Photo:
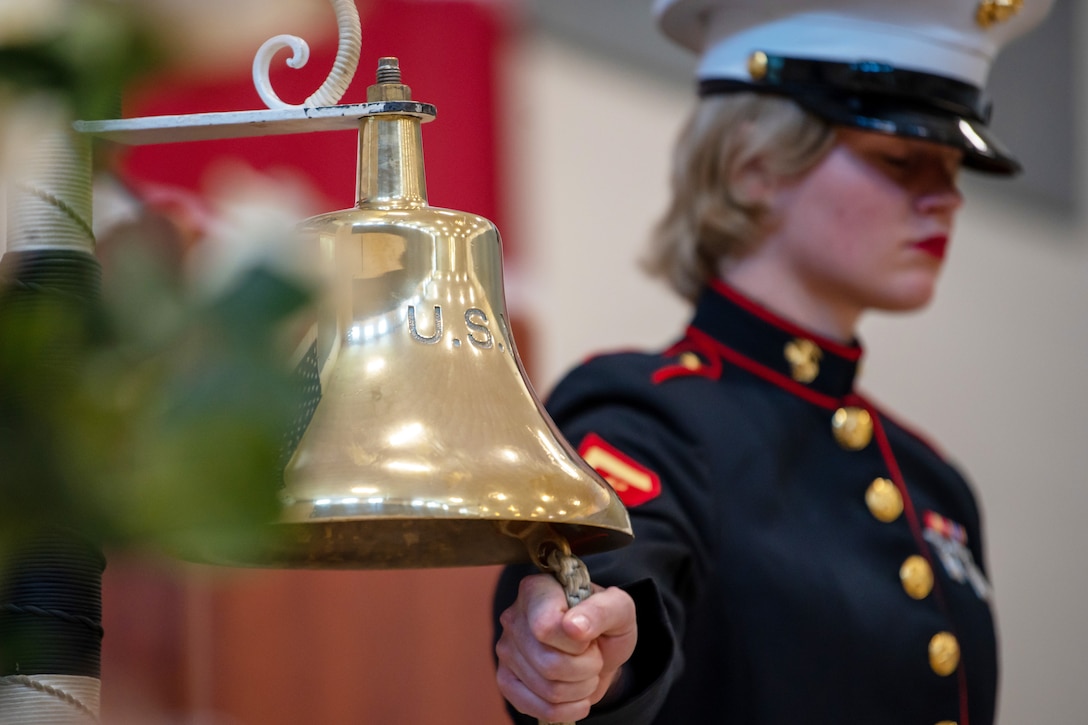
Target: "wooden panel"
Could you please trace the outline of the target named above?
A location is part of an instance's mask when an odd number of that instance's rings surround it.
[[[187,581],[179,564],[107,551],[107,565],[103,578],[103,625],[105,632],[102,649],[102,722],[154,724],[164,718],[191,712],[191,682],[187,676]]]
[[[490,642],[489,602],[496,572],[493,568],[378,572],[269,572],[250,575],[217,590],[211,600],[214,637],[214,711],[228,714],[244,723],[448,723],[504,723],[501,700],[495,687]]]
[[[197,714],[212,723],[268,725],[307,723],[428,723],[489,725],[507,722],[494,681],[491,645],[490,602],[497,567],[406,571],[334,572],[238,570],[136,561],[112,556],[104,588],[106,638],[103,649],[103,721],[112,722],[189,721]]]

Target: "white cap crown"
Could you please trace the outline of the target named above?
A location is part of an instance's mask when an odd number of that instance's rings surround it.
[[[984,88],[990,69],[1000,49],[1044,20],[1054,0],[656,0],[654,10],[664,34],[700,55],[698,77],[735,78],[745,77],[748,57],[755,49],[774,55],[843,62],[875,61],[899,68],[950,77]]]

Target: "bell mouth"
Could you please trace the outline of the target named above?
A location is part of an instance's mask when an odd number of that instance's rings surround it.
[[[186,551],[186,557],[214,564],[262,568],[355,570],[416,569],[518,564],[534,562],[532,553],[523,539],[507,531],[509,522],[491,520],[384,518],[271,524],[257,535],[222,546]],[[597,525],[516,522],[520,525],[547,527],[568,542],[572,552],[580,556],[620,548],[633,540],[629,531]]]

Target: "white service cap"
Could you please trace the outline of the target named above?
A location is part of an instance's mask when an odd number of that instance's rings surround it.
[[[965,150],[965,164],[986,171],[1011,174],[1020,167],[987,129],[990,110],[984,92],[990,69],[1001,47],[1043,21],[1054,0],[655,0],[654,11],[663,33],[700,56],[697,73],[702,94],[749,90],[787,95],[812,112],[832,122],[945,143]]]

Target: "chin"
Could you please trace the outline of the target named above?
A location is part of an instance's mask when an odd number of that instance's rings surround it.
[[[935,285],[929,285],[922,287],[897,291],[897,294],[885,294],[874,307],[891,312],[908,312],[919,311],[928,306],[935,296]]]
[[[880,292],[881,302],[880,307],[889,311],[907,312],[920,310],[928,306],[935,297],[939,275],[937,270],[925,269],[916,269],[909,274],[901,276],[893,282],[889,282]]]

